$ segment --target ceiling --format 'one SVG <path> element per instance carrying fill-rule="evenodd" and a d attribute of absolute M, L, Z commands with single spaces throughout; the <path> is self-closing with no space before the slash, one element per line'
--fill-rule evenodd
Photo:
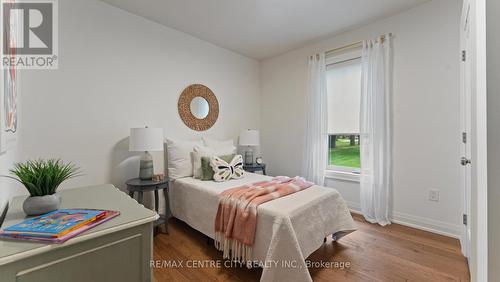
<path fill-rule="evenodd" d="M 271 57 L 302 46 L 307 43 L 320 38 L 338 33 L 408 9 L 429 0 L 140 0 L 102 0 L 112 5 L 164 25 L 184 32 L 217 45 L 255 59 L 262 59 Z"/>

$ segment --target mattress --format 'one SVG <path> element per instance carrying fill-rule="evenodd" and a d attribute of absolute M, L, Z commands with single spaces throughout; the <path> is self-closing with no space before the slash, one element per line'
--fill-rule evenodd
<path fill-rule="evenodd" d="M 261 204 L 257 211 L 257 224 L 255 242 L 253 248 L 253 260 L 259 265 L 264 266 L 261 281 L 312 281 L 305 263 L 305 259 L 323 244 L 323 240 L 327 235 L 335 234 L 337 239 L 355 230 L 355 224 L 345 202 L 341 196 L 335 189 L 315 185 L 302 191 Z M 223 190 L 261 181 L 273 179 L 272 177 L 251 173 L 247 173 L 244 178 L 225 182 L 204 181 L 190 177 L 177 179 L 172 182 L 169 189 L 169 196 L 170 208 L 173 216 L 185 222 L 192 227 L 210 237 L 214 238 L 214 225 L 218 204 L 218 196 Z M 281 267 L 283 261 L 297 264 L 297 267 Z"/>

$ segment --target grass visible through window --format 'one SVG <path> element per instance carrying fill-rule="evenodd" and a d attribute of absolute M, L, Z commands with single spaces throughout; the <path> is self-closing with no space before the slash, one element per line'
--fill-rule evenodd
<path fill-rule="evenodd" d="M 359 140 L 358 142 L 357 138 L 353 146 L 351 141 L 348 136 L 338 136 L 335 143 L 336 144 L 335 148 L 329 148 L 329 164 L 331 165 L 345 167 L 360 168 Z"/>

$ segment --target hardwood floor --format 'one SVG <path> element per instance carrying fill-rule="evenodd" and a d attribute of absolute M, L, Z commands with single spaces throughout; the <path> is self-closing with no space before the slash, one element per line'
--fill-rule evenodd
<path fill-rule="evenodd" d="M 395 224 L 385 227 L 366 223 L 361 216 L 352 214 L 359 229 L 336 242 L 329 240 L 308 258 L 313 262 L 329 261 L 350 262 L 350 267 L 342 269 L 336 268 L 309 268 L 313 281 L 469 281 L 469 276 L 466 259 L 462 256 L 458 240 L 411 228 Z M 155 281 L 259 281 L 261 269 L 248 269 L 244 267 L 237 267 L 225 268 L 222 258 L 222 254 L 213 247 L 213 241 L 209 246 L 205 236 L 179 220 L 171 219 L 169 223 L 169 235 L 159 234 L 154 239 L 154 260 L 171 264 L 153 269 Z M 188 268 L 186 263 L 196 261 L 213 261 L 222 262 L 220 267 L 200 265 L 196 268 Z"/>

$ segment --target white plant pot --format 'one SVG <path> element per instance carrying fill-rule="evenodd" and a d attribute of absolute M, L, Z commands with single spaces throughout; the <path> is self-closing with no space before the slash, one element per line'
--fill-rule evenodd
<path fill-rule="evenodd" d="M 24 212 L 28 215 L 38 215 L 43 214 L 59 209 L 61 202 L 61 197 L 57 194 L 51 194 L 53 195 L 37 196 L 31 196 L 26 199 L 23 204 L 23 208 Z"/>

